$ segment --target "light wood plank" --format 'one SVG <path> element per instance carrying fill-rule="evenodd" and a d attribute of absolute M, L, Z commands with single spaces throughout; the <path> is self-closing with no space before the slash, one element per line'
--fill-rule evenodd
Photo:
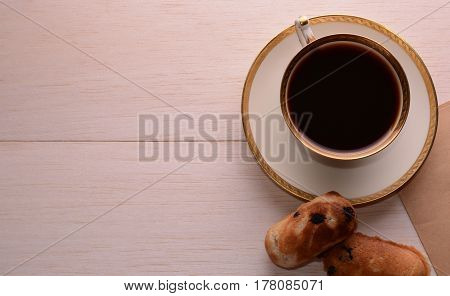
<path fill-rule="evenodd" d="M 257 53 L 273 36 L 292 23 L 292 19 L 302 13 L 313 15 L 340 13 L 363 16 L 385 24 L 395 31 L 401 31 L 437 7 L 443 4 L 444 0 L 427 1 L 415 0 L 387 1 L 313 1 L 207 1 L 187 2 L 175 1 L 47 1 L 5 1 L 12 7 L 80 49 L 139 84 L 196 119 L 205 113 L 232 113 L 239 116 L 242 87 L 248 70 Z M 176 115 L 176 111 L 49 33 L 9 8 L 0 4 L 0 104 L 0 140 L 24 140 L 133 141 L 138 139 L 137 114 L 167 114 Z M 447 49 L 450 39 L 448 32 L 450 7 L 446 7 L 400 34 L 417 49 L 428 66 L 435 82 L 439 99 L 446 100 L 450 97 L 450 87 L 447 80 L 450 73 L 450 63 L 447 57 Z M 230 127 L 223 121 L 216 127 L 205 124 L 212 138 L 219 140 L 244 140 L 240 122 L 236 120 Z M 167 128 L 165 132 L 158 135 L 157 140 L 173 140 L 182 135 L 202 139 L 196 120 L 193 129 L 184 128 L 178 131 Z"/>
<path fill-rule="evenodd" d="M 175 151 L 175 144 L 185 156 L 190 149 L 210 152 L 217 148 L 217 159 L 209 162 L 204 159 L 196 159 L 165 179 L 10 273 L 20 275 L 258 275 L 323 275 L 321 264 L 316 262 L 296 271 L 284 271 L 271 264 L 264 250 L 263 241 L 267 228 L 297 206 L 299 202 L 281 190 L 268 179 L 254 162 L 242 157 L 247 153 L 245 143 L 189 143 L 148 143 L 148 150 Z M 133 194 L 157 180 L 181 164 L 170 151 L 167 162 L 161 153 L 154 162 L 138 162 L 136 143 L 0 143 L 0 204 L 0 273 L 4 273 Z M 360 222 L 359 230 L 374 235 L 373 228 L 388 238 L 423 249 L 417 236 L 399 199 L 394 197 L 381 203 L 357 210 L 359 217 L 369 228 Z"/>
<path fill-rule="evenodd" d="M 166 161 L 162 155 L 152 162 L 138 162 L 138 143 L 65 143 L 60 141 L 136 141 L 138 137 L 138 114 L 171 115 L 166 121 L 172 122 L 176 111 L 32 22 L 37 22 L 61 38 L 195 118 L 193 129 L 184 127 L 177 131 L 167 127 L 155 140 L 180 140 L 180 135 L 201 141 L 198 119 L 203 113 L 239 114 L 241 90 L 248 68 L 259 50 L 277 33 L 291 24 L 293 18 L 302 12 L 311 15 L 340 13 L 358 15 L 376 20 L 399 32 L 446 1 L 380 1 L 369 3 L 361 0 L 308 2 L 288 1 L 202 1 L 194 4 L 177 1 L 84 1 L 7 1 L 18 13 L 0 4 L 0 141 L 55 141 L 59 143 L 0 143 L 0 274 L 7 271 L 166 174 L 182 163 L 174 158 L 177 144 L 182 152 L 206 144 L 206 151 L 216 144 L 221 156 L 214 162 L 196 160 L 133 199 L 17 269 L 11 274 L 206 274 L 322 274 L 320 263 L 315 263 L 295 272 L 285 272 L 273 266 L 265 254 L 262 243 L 267 227 L 296 206 L 297 202 L 270 182 L 253 161 L 243 162 L 241 156 L 246 148 L 245 142 L 201 143 L 149 143 L 149 151 L 171 150 Z M 447 81 L 450 65 L 447 58 L 449 11 L 447 6 L 401 34 L 421 54 L 433 77 L 440 102 L 448 100 L 450 91 Z M 423 248 L 398 198 L 394 197 L 381 203 L 358 210 L 361 219 L 390 239 Z M 221 121 L 217 127 L 207 123 L 205 129 L 216 140 L 244 140 L 238 119 L 230 126 Z M 362 232 L 373 233 L 373 229 L 360 225 Z"/>

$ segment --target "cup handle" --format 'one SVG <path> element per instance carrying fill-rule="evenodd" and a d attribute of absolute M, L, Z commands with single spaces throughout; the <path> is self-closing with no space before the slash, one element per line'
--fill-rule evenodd
<path fill-rule="evenodd" d="M 316 39 L 309 24 L 309 19 L 305 16 L 301 16 L 295 20 L 295 27 L 297 35 L 302 46 L 303 47 L 307 45 Z"/>

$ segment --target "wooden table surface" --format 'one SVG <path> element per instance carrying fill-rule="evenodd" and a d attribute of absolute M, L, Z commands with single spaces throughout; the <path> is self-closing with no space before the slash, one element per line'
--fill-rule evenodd
<path fill-rule="evenodd" d="M 248 69 L 260 49 L 276 34 L 291 24 L 297 15 L 349 14 L 369 18 L 386 25 L 406 39 L 420 54 L 432 75 L 440 104 L 450 98 L 448 47 L 450 43 L 450 7 L 445 0 L 428 1 L 408 0 L 297 1 L 254 0 L 248 1 L 114 1 L 110 0 L 52 1 L 0 0 L 0 274 L 25 275 L 324 275 L 319 261 L 295 271 L 284 271 L 271 264 L 262 245 L 267 227 L 300 203 L 274 185 L 262 172 L 254 161 L 243 161 L 242 155 L 248 152 L 240 121 L 206 125 L 210 137 L 205 140 L 197 125 L 179 130 L 168 128 L 144 144 L 147 150 L 160 152 L 154 161 L 138 161 L 138 115 L 145 114 L 176 116 L 180 111 L 193 117 L 196 125 L 201 114 L 239 114 L 242 88 Z M 424 250 L 398 195 L 382 202 L 359 209 L 360 231 L 377 234 Z M 180 159 L 173 153 L 214 149 L 219 152 L 214 161 Z"/>

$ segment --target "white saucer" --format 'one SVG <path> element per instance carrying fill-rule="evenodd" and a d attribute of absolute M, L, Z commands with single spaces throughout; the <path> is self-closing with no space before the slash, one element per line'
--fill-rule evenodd
<path fill-rule="evenodd" d="M 383 26 L 372 21 L 354 16 L 334 15 L 311 18 L 310 22 L 316 38 L 339 33 L 346 33 L 364 36 L 380 43 L 391 52 L 400 63 L 406 73 L 410 87 L 411 97 L 409 114 L 406 122 L 398 137 L 384 150 L 367 158 L 351 161 L 328 160 L 311 153 L 309 158 L 290 161 L 291 155 L 304 155 L 305 149 L 293 136 L 283 120 L 280 129 L 266 128 L 272 118 L 283 118 L 280 106 L 280 90 L 281 80 L 287 65 L 301 48 L 297 35 L 293 26 L 286 29 L 269 42 L 259 54 L 249 71 L 243 93 L 242 110 L 244 129 L 250 149 L 265 173 L 279 186 L 296 197 L 305 200 L 310 200 L 319 194 L 333 190 L 352 200 L 355 205 L 367 204 L 395 193 L 413 177 L 428 156 L 435 136 L 437 124 L 437 100 L 432 80 L 423 62 L 415 51 L 406 42 Z M 274 159 L 272 152 L 281 146 L 286 150 L 282 158 Z"/>

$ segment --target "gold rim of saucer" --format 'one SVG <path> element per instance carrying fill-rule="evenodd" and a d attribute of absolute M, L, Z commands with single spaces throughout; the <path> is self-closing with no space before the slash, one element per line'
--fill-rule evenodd
<path fill-rule="evenodd" d="M 430 107 L 430 118 L 427 136 L 424 144 L 419 155 L 412 166 L 396 181 L 389 186 L 375 193 L 351 200 L 352 204 L 356 206 L 367 205 L 383 199 L 399 191 L 416 173 L 420 168 L 428 156 L 434 141 L 437 129 L 438 113 L 436 92 L 430 74 L 424 63 L 415 50 L 400 37 L 391 31 L 386 27 L 373 21 L 359 17 L 347 15 L 326 15 L 310 18 L 309 21 L 311 25 L 328 22 L 339 22 L 354 23 L 368 27 L 377 31 L 387 36 L 403 49 L 414 62 L 418 69 L 424 81 L 427 90 Z M 276 173 L 264 159 L 261 154 L 256 144 L 250 127 L 248 109 L 250 91 L 254 78 L 261 63 L 270 52 L 277 45 L 284 39 L 295 32 L 295 26 L 290 26 L 273 38 L 260 52 L 255 59 L 249 71 L 243 88 L 241 108 L 244 132 L 250 149 L 265 174 L 276 184 L 284 190 L 299 199 L 307 201 L 311 200 L 316 197 L 315 195 L 301 190 L 289 183 Z"/>
<path fill-rule="evenodd" d="M 304 47 L 291 61 L 288 66 L 283 77 L 281 85 L 280 103 L 283 116 L 290 130 L 297 139 L 305 146 L 309 149 L 318 154 L 330 158 L 340 160 L 355 160 L 371 156 L 383 150 L 398 136 L 406 121 L 409 110 L 410 92 L 407 77 L 402 67 L 395 57 L 383 46 L 379 43 L 375 41 L 365 37 L 352 34 L 333 34 L 318 39 Z M 401 106 L 394 123 L 391 128 L 387 131 L 386 135 L 376 141 L 369 147 L 365 149 L 353 152 L 343 152 L 335 151 L 321 147 L 310 140 L 301 133 L 295 125 L 289 113 L 287 93 L 287 87 L 291 73 L 295 68 L 299 60 L 309 52 L 314 49 L 329 42 L 335 41 L 354 42 L 368 47 L 376 51 L 386 59 L 398 77 L 401 88 Z"/>

